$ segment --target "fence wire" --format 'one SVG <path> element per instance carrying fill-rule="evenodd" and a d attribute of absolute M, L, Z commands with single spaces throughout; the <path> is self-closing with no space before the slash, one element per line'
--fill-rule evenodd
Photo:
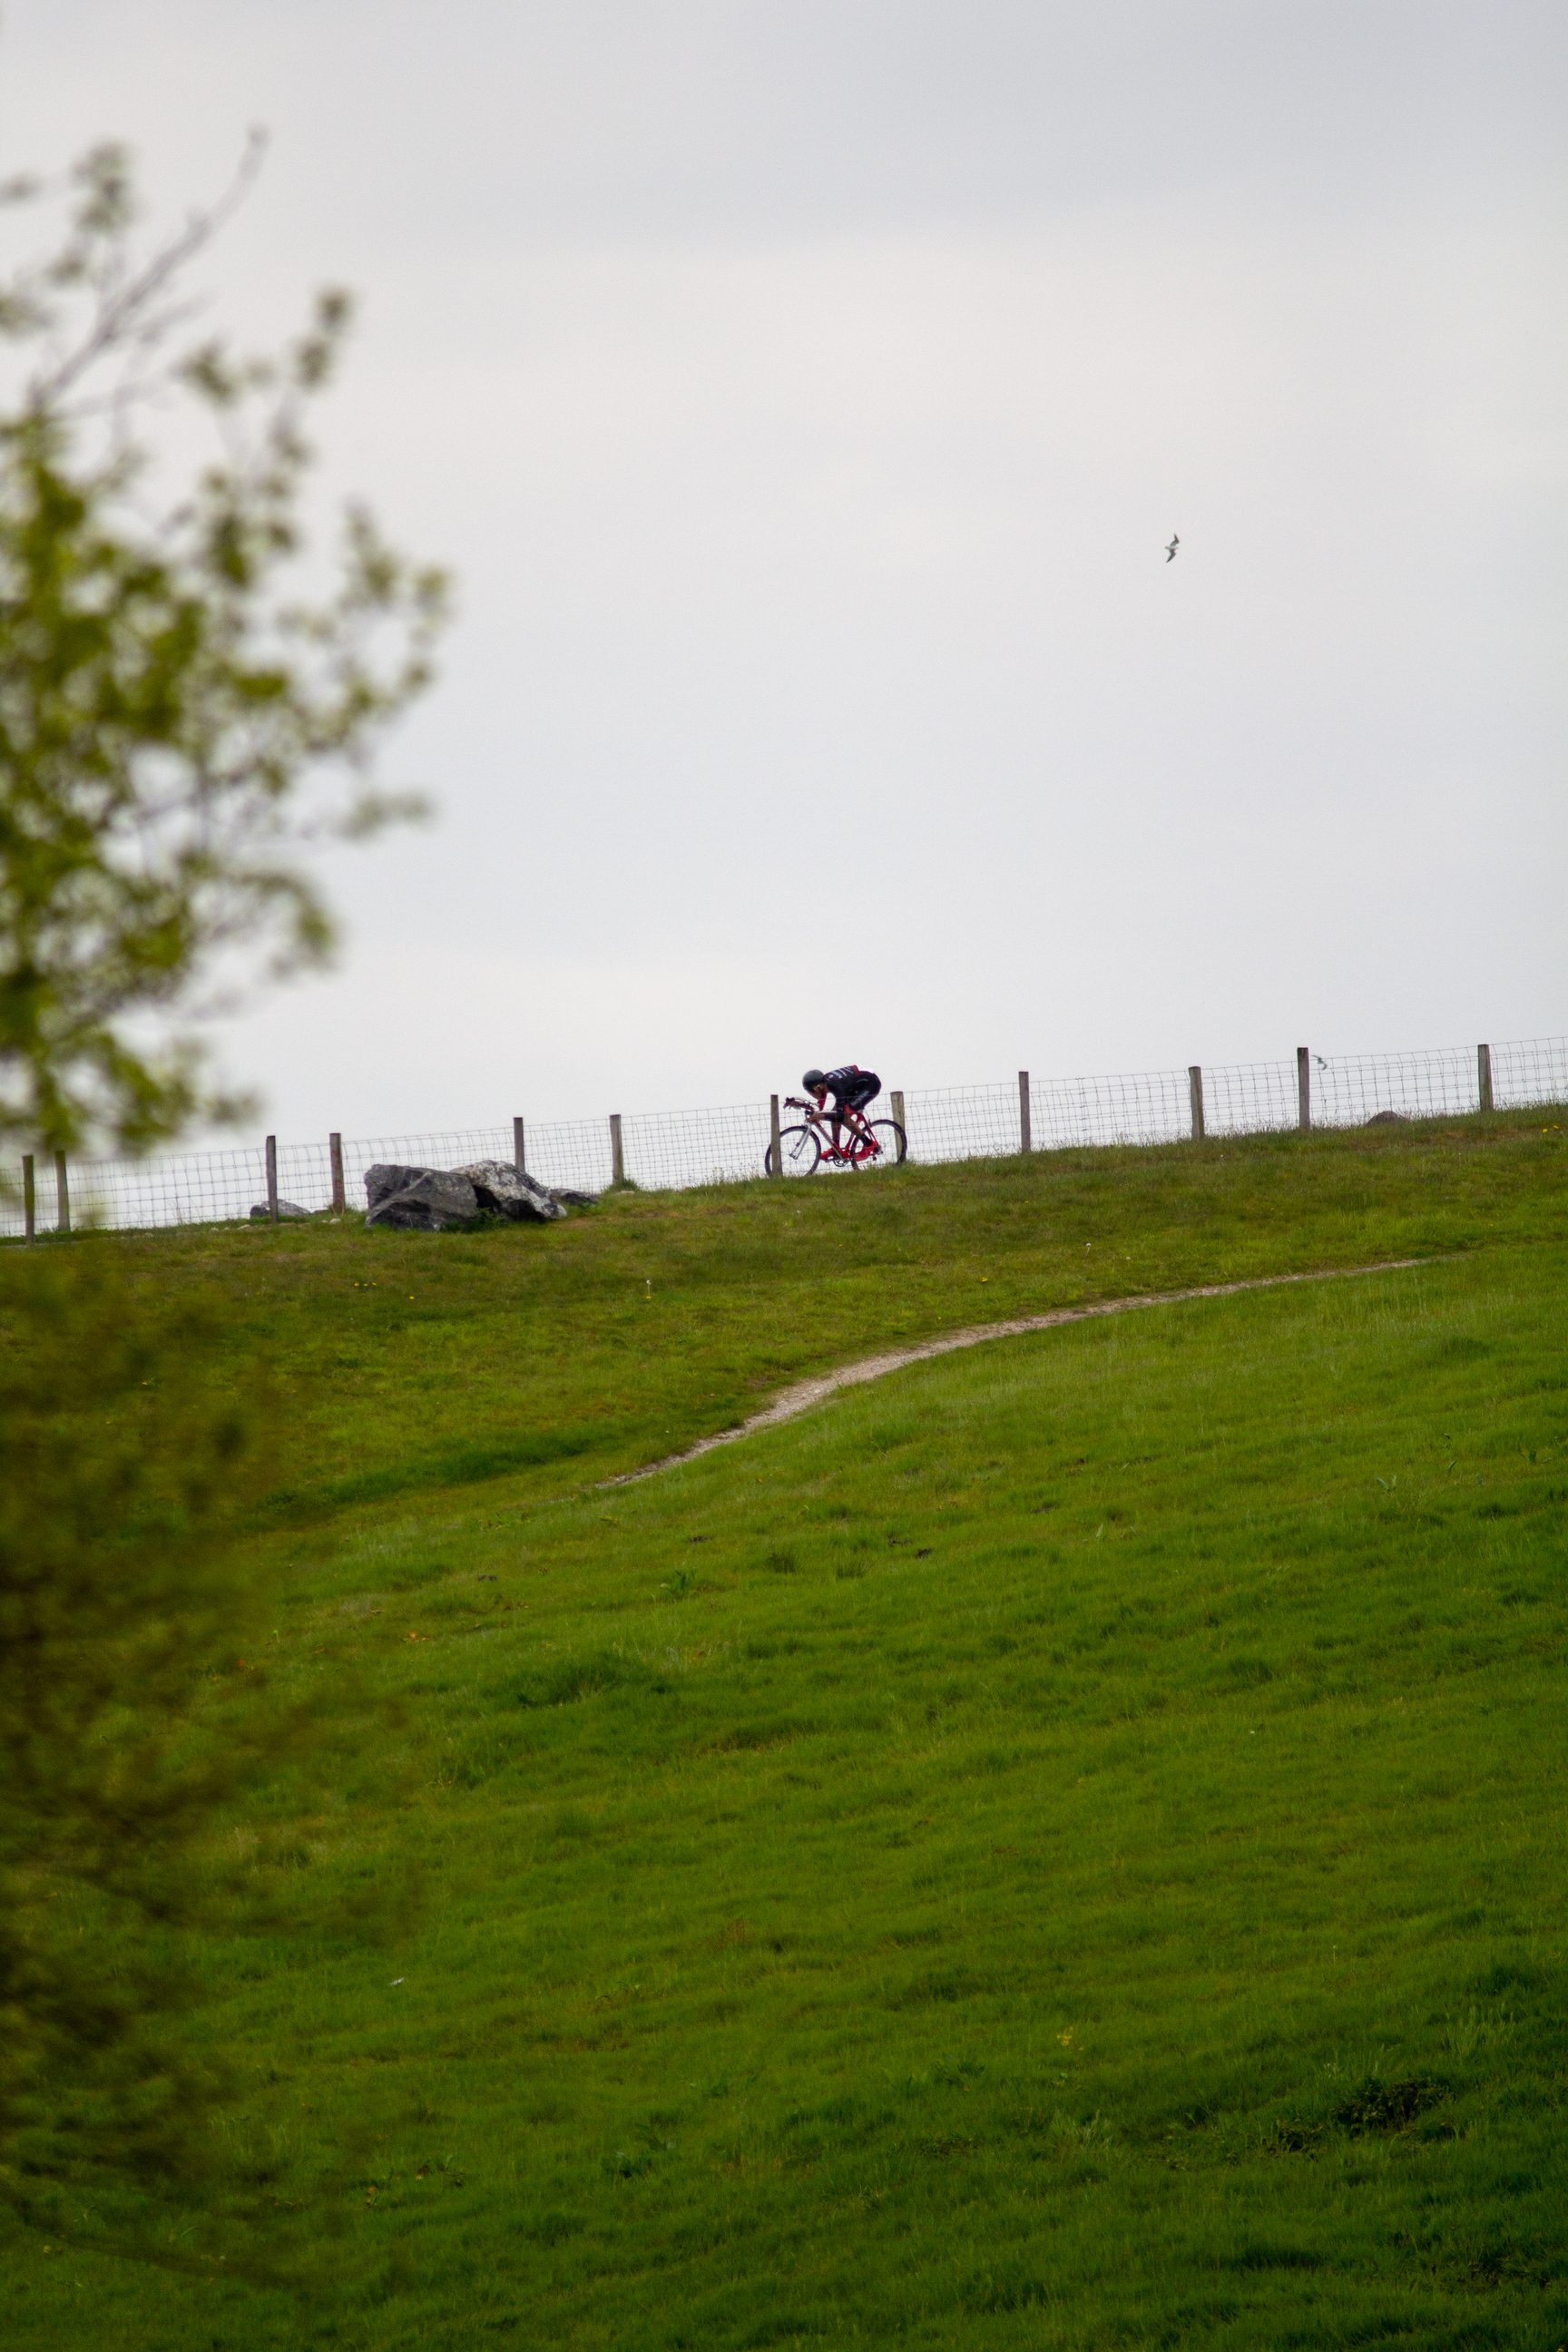
<path fill-rule="evenodd" d="M 261 1147 L 155 1159 L 71 1160 L 68 1172 L 70 1223 L 124 1230 L 244 1220 L 267 1209 L 265 1154 Z M 1189 1072 L 1183 1070 L 1058 1080 L 1032 1077 L 1028 1095 L 1032 1149 L 1177 1142 L 1193 1133 Z M 1475 1112 L 1480 1102 L 1478 1049 L 1455 1048 L 1385 1055 L 1310 1057 L 1310 1118 L 1315 1126 L 1349 1128 L 1390 1112 L 1406 1119 Z M 621 1122 L 625 1174 L 644 1189 L 665 1191 L 760 1177 L 770 1130 L 767 1104 L 626 1116 Z M 926 1163 L 1016 1154 L 1022 1147 L 1021 1094 L 1016 1080 L 905 1092 L 903 1098 L 910 1157 Z M 1299 1069 L 1291 1060 L 1203 1068 L 1201 1080 L 1205 1129 L 1211 1137 L 1291 1129 L 1299 1124 Z M 342 1142 L 347 1213 L 363 1213 L 365 1170 L 377 1162 L 454 1168 L 485 1160 L 513 1160 L 511 1124 Z M 597 1193 L 613 1180 L 611 1133 L 607 1119 L 526 1124 L 525 1158 L 529 1172 L 548 1186 Z M 1503 1043 L 1489 1047 L 1493 1106 L 1498 1110 L 1568 1105 L 1568 1036 Z M 331 1210 L 331 1152 L 326 1139 L 277 1149 L 279 1201 L 312 1215 Z M 25 1232 L 20 1171 L 14 1165 L 0 1173 L 0 1237 L 17 1238 Z M 42 1234 L 61 1223 L 53 1159 L 37 1157 L 36 1228 Z M 886 1092 L 872 1115 L 889 1114 Z"/>
<path fill-rule="evenodd" d="M 1384 1056 L 1312 1057 L 1310 1068 L 1311 1113 L 1314 1122 L 1329 1126 L 1356 1126 L 1382 1114 L 1413 1118 L 1471 1112 L 1479 1108 L 1479 1071 L 1476 1053 L 1455 1049 Z"/>
<path fill-rule="evenodd" d="M 1562 1106 L 1568 1101 L 1568 1040 L 1558 1038 L 1510 1042 L 1490 1047 L 1494 1105 L 1498 1108 Z"/>
<path fill-rule="evenodd" d="M 1203 1068 L 1201 1078 L 1205 1134 L 1222 1136 L 1276 1131 L 1297 1126 L 1299 1113 L 1298 1074 L 1293 1061 Z M 1182 1131 L 1191 1133 L 1190 1118 Z"/>

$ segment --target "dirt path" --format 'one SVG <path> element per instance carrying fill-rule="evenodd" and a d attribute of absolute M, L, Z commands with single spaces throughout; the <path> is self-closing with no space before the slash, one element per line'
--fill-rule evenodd
<path fill-rule="evenodd" d="M 699 1440 L 689 1448 L 597 1484 L 607 1488 L 637 1481 L 799 1416 L 844 1388 L 875 1380 L 909 1365 L 989 1341 L 1101 1317 L 1195 1299 L 1225 1297 L 1271 1287 L 1359 1276 L 1429 1264 L 1431 1259 L 1413 1258 L 1357 1266 L 1215 1284 L 1051 1310 L 1042 1314 L 963 1328 L 927 1341 L 866 1359 L 788 1387 L 769 1405 L 736 1427 Z"/>

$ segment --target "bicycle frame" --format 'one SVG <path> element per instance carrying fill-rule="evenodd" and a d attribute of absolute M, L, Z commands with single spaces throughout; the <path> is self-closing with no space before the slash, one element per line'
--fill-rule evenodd
<path fill-rule="evenodd" d="M 787 1097 L 787 1107 L 803 1111 L 808 1123 L 820 1131 L 822 1160 L 850 1167 L 881 1156 L 881 1150 L 863 1110 L 847 1107 L 832 1112 L 800 1098 Z M 842 1126 L 850 1131 L 847 1147 L 839 1140 L 838 1130 Z"/>

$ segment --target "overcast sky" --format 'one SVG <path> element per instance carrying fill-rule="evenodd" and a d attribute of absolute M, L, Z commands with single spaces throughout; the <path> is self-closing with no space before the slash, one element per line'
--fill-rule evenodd
<path fill-rule="evenodd" d="M 332 488 L 363 490 L 401 544 L 454 568 L 460 602 L 438 688 L 392 743 L 383 774 L 434 793 L 436 825 L 327 864 L 349 931 L 341 967 L 225 1030 L 225 1068 L 265 1091 L 268 1126 L 290 1139 L 757 1098 L 816 1061 L 858 1060 L 903 1087 L 1226 1061 L 1537 1035 L 1568 1028 L 1563 273 L 1568 15 L 1554 0 L 7 0 L 0 13 L 0 172 L 57 163 L 108 133 L 132 143 L 162 223 L 222 187 L 253 121 L 273 133 L 264 180 L 202 272 L 239 332 L 277 339 L 322 281 L 358 289 L 363 322 L 321 436 Z"/>

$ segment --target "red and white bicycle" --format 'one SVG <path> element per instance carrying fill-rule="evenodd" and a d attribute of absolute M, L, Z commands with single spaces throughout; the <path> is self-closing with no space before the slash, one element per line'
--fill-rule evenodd
<path fill-rule="evenodd" d="M 868 1121 L 860 1111 L 846 1108 L 835 1113 L 799 1097 L 785 1097 L 785 1108 L 805 1113 L 805 1122 L 780 1129 L 780 1170 L 785 1176 L 806 1176 L 823 1170 L 830 1172 L 895 1166 L 905 1160 L 907 1146 L 903 1129 L 892 1119 Z M 775 1173 L 771 1143 L 763 1162 L 768 1175 Z"/>

